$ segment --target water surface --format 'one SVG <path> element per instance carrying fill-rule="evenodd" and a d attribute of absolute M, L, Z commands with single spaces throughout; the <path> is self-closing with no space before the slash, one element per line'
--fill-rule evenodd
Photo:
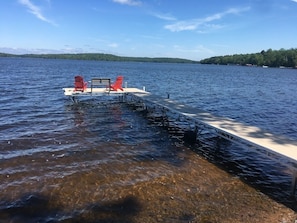
<path fill-rule="evenodd" d="M 78 221 L 91 222 L 100 219 L 104 222 L 121 219 L 125 222 L 138 222 L 136 216 L 141 216 L 149 222 L 154 219 L 164 222 L 198 221 L 200 216 L 206 216 L 215 223 L 215 215 L 209 214 L 209 210 L 216 210 L 215 205 L 210 208 L 207 197 L 212 198 L 219 196 L 214 191 L 230 195 L 234 190 L 241 194 L 250 194 L 255 200 L 265 200 L 267 207 L 271 201 L 252 191 L 247 185 L 239 183 L 238 177 L 279 202 L 291 207 L 295 205 L 289 197 L 290 191 L 291 176 L 287 168 L 267 157 L 225 142 L 220 142 L 221 150 L 217 151 L 217 145 L 209 146 L 199 144 L 189 147 L 172 135 L 165 129 L 153 123 L 142 113 L 114 99 L 104 98 L 89 98 L 75 105 L 63 95 L 62 87 L 73 87 L 74 76 L 81 73 L 87 81 L 94 77 L 108 77 L 115 79 L 117 75 L 123 75 L 128 86 L 141 88 L 145 86 L 146 90 L 165 98 L 169 94 L 171 98 L 191 106 L 206 110 L 216 115 L 228 117 L 297 140 L 297 102 L 296 98 L 297 71 L 292 69 L 268 69 L 248 67 L 184 64 L 107 62 L 60 60 L 0 58 L 0 72 L 3 83 L 0 93 L 0 188 L 1 192 L 0 217 L 22 222 L 65 222 Z M 226 221 L 240 218 L 232 212 L 225 216 Z M 227 205 L 222 201 L 215 200 L 216 205 Z M 238 198 L 233 197 L 228 199 L 233 201 Z M 199 208 L 200 215 L 194 212 Z M 200 178 L 204 174 L 208 175 L 204 178 Z"/>

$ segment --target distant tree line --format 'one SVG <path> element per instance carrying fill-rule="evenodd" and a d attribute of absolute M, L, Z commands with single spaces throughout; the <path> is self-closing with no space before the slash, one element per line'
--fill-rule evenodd
<path fill-rule="evenodd" d="M 259 53 L 245 54 L 238 54 L 221 56 L 217 56 L 201 60 L 200 62 L 186 59 L 174 58 L 160 58 L 138 57 L 128 57 L 118 56 L 110 54 L 96 53 L 65 54 L 27 54 L 19 55 L 3 53 L 0 53 L 0 57 L 10 57 L 33 58 L 56 59 L 85 60 L 106 61 L 146 62 L 171 63 L 191 63 L 212 64 L 229 65 L 227 64 L 240 65 L 267 66 L 270 67 L 286 67 L 297 68 L 297 48 L 293 48 L 288 50 L 283 49 L 277 50 L 268 49 L 267 51 L 263 50 Z"/>
<path fill-rule="evenodd" d="M 110 54 L 94 53 L 69 54 L 30 54 L 16 55 L 12 54 L 0 53 L 0 57 L 13 57 L 30 58 L 34 58 L 55 59 L 62 59 L 81 60 L 85 60 L 106 61 L 110 61 L 141 62 L 149 62 L 170 63 L 197 63 L 199 62 L 191 60 L 176 58 L 160 58 L 138 57 L 126 57 L 118 56 Z"/>
<path fill-rule="evenodd" d="M 267 51 L 262 50 L 260 53 L 246 54 L 240 54 L 221 56 L 212 57 L 207 59 L 201 60 L 200 63 L 205 64 L 218 64 L 225 65 L 229 64 L 240 65 L 251 65 L 258 66 L 281 67 L 286 67 L 297 68 L 297 49 L 291 49 L 287 50 L 283 49 L 277 50 L 268 49 Z"/>

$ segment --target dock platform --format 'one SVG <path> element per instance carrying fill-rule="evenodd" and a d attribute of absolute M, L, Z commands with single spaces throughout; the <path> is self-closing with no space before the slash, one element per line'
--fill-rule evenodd
<path fill-rule="evenodd" d="M 91 90 L 89 87 L 83 92 L 75 92 L 73 88 L 63 88 L 65 95 L 74 97 L 77 96 L 82 96 L 121 95 L 125 97 L 124 102 L 128 98 L 135 102 L 143 104 L 143 106 L 149 106 L 158 107 L 163 110 L 169 111 L 185 117 L 189 122 L 194 123 L 196 127 L 201 128 L 206 127 L 212 129 L 216 134 L 218 136 L 247 148 L 250 149 L 265 151 L 266 155 L 275 159 L 288 167 L 292 174 L 292 182 L 291 186 L 292 194 L 295 194 L 297 183 L 297 141 L 286 137 L 274 134 L 257 127 L 248 125 L 229 118 L 216 116 L 206 111 L 188 106 L 180 103 L 169 98 L 163 98 L 152 94 L 147 91 L 135 88 L 123 88 L 123 91 L 120 90 L 116 91 L 109 91 L 109 89 L 100 88 Z M 195 136 L 199 138 L 199 134 Z"/>
<path fill-rule="evenodd" d="M 113 96 L 126 94 L 129 93 L 148 93 L 144 90 L 143 90 L 136 88 L 123 88 L 123 90 L 112 91 L 108 88 L 87 88 L 86 90 L 82 91 L 75 91 L 75 88 L 63 88 L 64 94 L 66 96 L 96 96 L 109 95 Z"/>

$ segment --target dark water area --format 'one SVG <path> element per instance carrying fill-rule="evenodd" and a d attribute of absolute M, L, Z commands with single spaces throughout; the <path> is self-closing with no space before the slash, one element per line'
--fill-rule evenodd
<path fill-rule="evenodd" d="M 0 72 L 2 79 L 2 88 L 0 92 L 0 222 L 208 222 L 221 222 L 212 211 L 219 213 L 229 222 L 239 222 L 240 217 L 230 212 L 218 211 L 223 194 L 251 196 L 257 204 L 259 198 L 263 203 L 263 213 L 271 200 L 263 200 L 263 195 L 294 210 L 297 204 L 290 196 L 291 174 L 285 166 L 265 156 L 229 143 L 214 141 L 209 145 L 197 144 L 189 146 L 170 134 L 167 130 L 150 121 L 144 114 L 120 102 L 115 98 L 90 98 L 74 104 L 63 95 L 62 87 L 73 87 L 74 75 L 81 74 L 87 81 L 94 77 L 109 77 L 115 80 L 116 76 L 121 74 L 129 87 L 141 88 L 145 85 L 146 90 L 160 96 L 165 97 L 169 94 L 170 98 L 207 111 L 219 116 L 229 117 L 248 124 L 297 140 L 297 70 L 247 67 L 190 64 L 136 63 L 6 58 L 0 58 Z M 232 196 L 232 202 L 241 199 Z M 214 204 L 210 205 L 210 198 L 215 199 Z M 220 143 L 220 151 L 216 150 L 217 143 Z M 246 217 L 241 222 L 248 222 Z M 260 193 L 250 192 L 254 189 Z M 199 209 L 199 214 L 195 213 Z"/>

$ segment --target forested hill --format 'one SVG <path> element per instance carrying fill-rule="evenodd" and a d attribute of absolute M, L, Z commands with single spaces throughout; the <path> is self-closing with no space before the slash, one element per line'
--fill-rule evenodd
<path fill-rule="evenodd" d="M 286 67 L 297 68 L 297 49 L 293 49 L 285 50 L 286 49 L 274 50 L 270 49 L 266 51 L 264 51 L 264 50 L 259 53 L 247 54 L 240 54 L 221 56 L 212 57 L 207 59 L 201 60 L 200 63 L 205 64 L 217 64 L 226 65 L 228 64 L 245 65 L 266 66 L 271 67 Z"/>
<path fill-rule="evenodd" d="M 30 58 L 34 58 L 55 59 L 67 59 L 82 60 L 86 60 L 107 61 L 116 61 L 147 62 L 160 62 L 160 63 L 164 62 L 171 63 L 199 63 L 196 61 L 191 60 L 176 58 L 160 58 L 138 57 L 123 57 L 110 54 L 93 53 L 71 54 L 30 54 L 16 55 L 12 54 L 0 53 L 0 57 L 13 57 Z"/>

